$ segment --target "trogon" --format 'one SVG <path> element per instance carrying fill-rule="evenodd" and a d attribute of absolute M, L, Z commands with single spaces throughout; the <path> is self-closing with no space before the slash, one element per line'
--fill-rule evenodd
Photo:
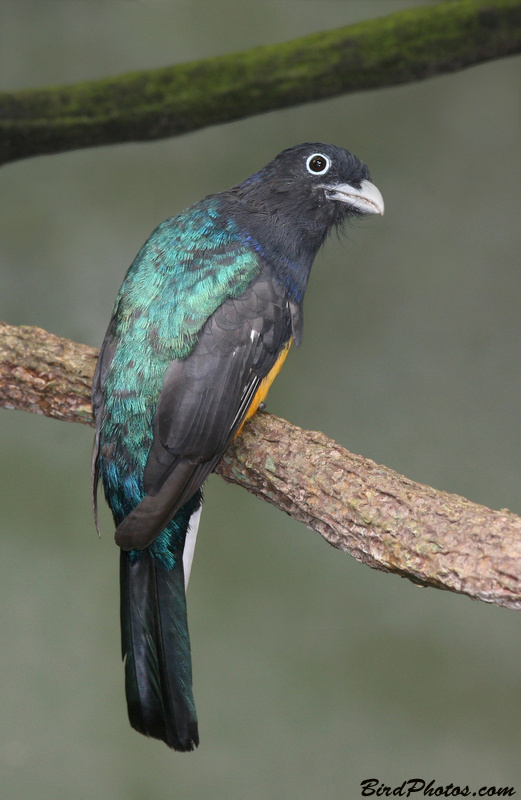
<path fill-rule="evenodd" d="M 141 249 L 123 280 L 98 360 L 92 396 L 96 427 L 93 467 L 93 496 L 100 476 L 115 523 L 120 554 L 121 630 L 129 720 L 135 729 L 181 751 L 191 750 L 200 742 L 192 689 L 191 661 L 185 596 L 202 502 L 201 486 L 228 446 L 263 401 L 290 348 L 301 341 L 303 300 L 314 257 L 332 229 L 361 214 L 383 214 L 383 200 L 364 163 L 344 149 L 321 143 L 305 143 L 283 151 L 258 172 L 232 188 L 209 196 L 158 226 Z"/>

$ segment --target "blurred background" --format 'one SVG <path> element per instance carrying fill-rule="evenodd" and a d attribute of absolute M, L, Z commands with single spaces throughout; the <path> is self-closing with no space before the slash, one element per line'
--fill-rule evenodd
<path fill-rule="evenodd" d="M 127 722 L 119 639 L 118 554 L 108 513 L 102 513 L 102 541 L 96 537 L 90 506 L 91 428 L 1 409 L 0 712 L 0 794 L 7 800 L 41 800 L 294 799 L 359 797 L 361 780 L 375 778 L 393 787 L 412 777 L 465 786 L 513 786 L 521 792 L 521 632 L 517 614 L 369 570 L 270 506 L 211 476 L 188 597 L 201 747 L 184 756 L 132 731 Z M 366 162 L 386 201 L 386 217 L 359 222 L 343 239 L 332 238 L 317 259 L 306 298 L 304 343 L 291 356 L 271 391 L 267 408 L 303 427 L 320 430 L 347 447 L 417 480 L 488 505 L 521 513 L 521 343 L 519 58 L 510 58 L 427 81 L 276 112 L 161 142 L 101 148 L 16 162 L 0 170 L 0 318 L 11 324 L 30 324 L 99 347 L 123 275 L 142 243 L 159 222 L 209 193 L 226 188 L 257 170 L 284 148 L 303 141 L 325 141 L 348 147 Z M 215 55 L 291 38 L 420 5 L 419 0 L 192 1 L 1 0 L 0 89 L 11 90 L 97 78 Z"/>

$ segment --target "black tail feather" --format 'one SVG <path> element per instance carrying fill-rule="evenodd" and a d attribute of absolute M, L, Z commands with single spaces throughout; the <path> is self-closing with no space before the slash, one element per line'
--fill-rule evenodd
<path fill-rule="evenodd" d="M 125 663 L 127 707 L 131 725 L 141 733 L 162 740 L 176 751 L 191 751 L 199 742 L 197 722 L 192 690 L 191 662 L 182 559 L 170 570 L 153 558 L 148 549 L 137 554 L 121 551 L 120 564 L 122 652 Z"/>

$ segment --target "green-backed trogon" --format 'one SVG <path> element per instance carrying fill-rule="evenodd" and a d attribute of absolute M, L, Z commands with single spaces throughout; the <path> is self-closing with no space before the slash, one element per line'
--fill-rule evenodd
<path fill-rule="evenodd" d="M 369 179 L 368 167 L 346 150 L 325 144 L 311 143 L 285 150 L 259 172 L 228 190 L 209 196 L 160 225 L 144 244 L 123 281 L 101 350 L 93 386 L 93 405 L 97 429 L 93 468 L 94 492 L 100 475 L 116 526 L 115 539 L 121 550 L 120 572 L 122 649 L 125 664 L 127 705 L 131 725 L 142 733 L 162 740 L 175 750 L 190 750 L 198 744 L 198 728 L 192 690 L 191 663 L 185 595 L 202 500 L 201 486 L 233 439 L 262 402 L 291 345 L 301 341 L 303 299 L 313 259 L 332 228 L 362 213 L 383 213 L 383 197 Z"/>

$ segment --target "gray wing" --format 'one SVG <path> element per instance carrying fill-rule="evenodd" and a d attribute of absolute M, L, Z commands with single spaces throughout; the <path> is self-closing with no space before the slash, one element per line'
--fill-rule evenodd
<path fill-rule="evenodd" d="M 154 418 L 153 440 L 144 474 L 145 499 L 121 522 L 116 531 L 116 542 L 124 549 L 142 549 L 150 545 L 182 506 L 191 498 L 213 469 L 241 426 L 261 382 L 274 366 L 281 351 L 292 336 L 292 311 L 284 289 L 265 272 L 238 298 L 229 298 L 214 312 L 203 327 L 196 345 L 187 358 L 172 361 L 166 371 Z"/>

